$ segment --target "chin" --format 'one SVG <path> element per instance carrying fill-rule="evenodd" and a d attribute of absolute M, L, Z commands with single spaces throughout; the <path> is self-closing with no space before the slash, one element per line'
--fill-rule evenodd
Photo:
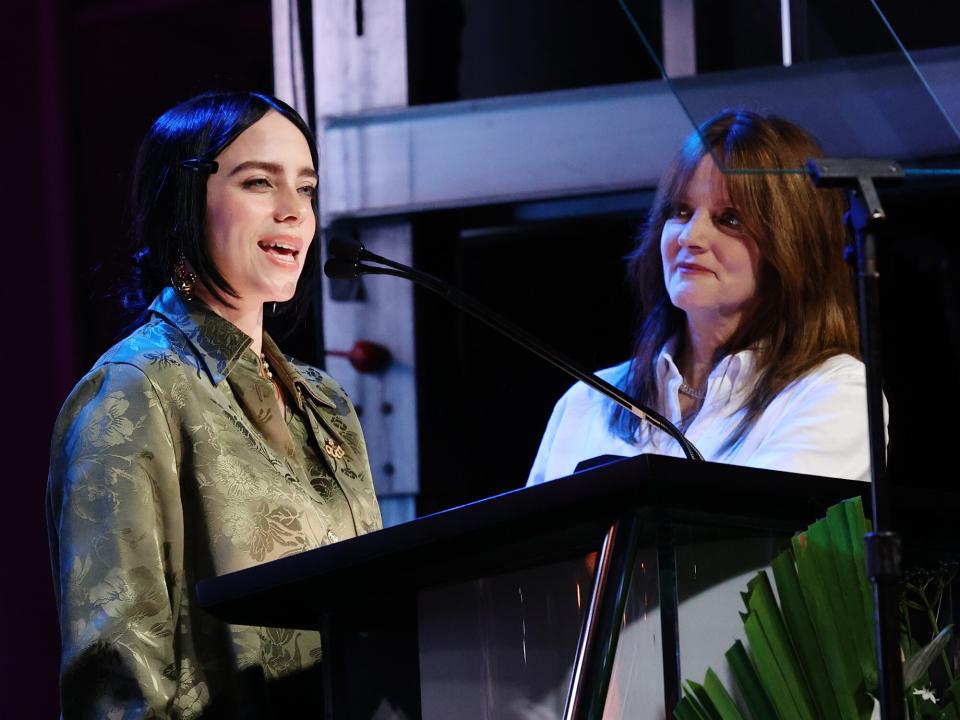
<path fill-rule="evenodd" d="M 274 303 L 283 303 L 288 302 L 294 298 L 294 292 L 289 294 L 277 294 L 264 301 L 264 305 L 268 305 Z"/>
<path fill-rule="evenodd" d="M 685 291 L 668 293 L 672 304 L 679 309 L 685 312 L 695 311 L 710 304 L 705 299 L 694 292 Z"/>
<path fill-rule="evenodd" d="M 291 285 L 278 288 L 272 288 L 270 292 L 264 294 L 265 303 L 276 302 L 278 303 L 290 301 L 296 295 L 297 285 L 298 284 L 294 283 Z"/>

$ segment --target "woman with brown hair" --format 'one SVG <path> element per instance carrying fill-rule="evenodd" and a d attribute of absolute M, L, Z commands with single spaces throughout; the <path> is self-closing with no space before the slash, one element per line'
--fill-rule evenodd
<path fill-rule="evenodd" d="M 631 360 L 599 374 L 680 426 L 707 460 L 861 480 L 870 479 L 864 366 L 858 358 L 858 336 L 852 276 L 844 261 L 843 197 L 838 190 L 817 189 L 801 171 L 807 158 L 823 154 L 807 132 L 785 120 L 746 112 L 725 111 L 704 123 L 687 141 L 662 177 L 648 221 L 628 264 L 630 283 L 637 289 L 642 319 Z M 529 479 L 529 485 L 570 474 L 581 460 L 603 454 L 632 455 L 643 453 L 682 455 L 678 443 L 579 383 L 560 399 L 548 424 Z"/>

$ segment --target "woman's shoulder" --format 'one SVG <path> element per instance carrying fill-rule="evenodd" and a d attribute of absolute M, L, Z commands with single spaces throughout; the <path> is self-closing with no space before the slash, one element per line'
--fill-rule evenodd
<path fill-rule="evenodd" d="M 197 368 L 198 361 L 187 340 L 177 328 L 156 317 L 137 328 L 106 351 L 94 364 L 93 371 L 105 365 L 129 365 L 137 368 L 150 379 L 160 380 L 172 371 L 181 371 L 185 367 Z"/>
<path fill-rule="evenodd" d="M 162 386 L 153 381 L 140 367 L 128 362 L 116 362 L 102 359 L 79 380 L 65 400 L 54 425 L 51 440 L 51 468 L 63 467 L 63 463 L 70 464 L 73 452 L 92 457 L 102 450 L 116 453 L 116 446 L 125 446 L 138 437 L 149 437 L 158 447 L 161 443 L 153 433 L 168 434 L 170 420 L 162 398 Z"/>
<path fill-rule="evenodd" d="M 859 400 L 866 394 L 866 378 L 865 365 L 860 359 L 844 353 L 828 357 L 794 380 L 783 389 L 775 399 L 776 403 L 789 405 L 827 402 L 831 405 L 853 402 L 859 406 Z"/>
<path fill-rule="evenodd" d="M 841 353 L 829 357 L 814 369 L 815 372 L 830 373 L 841 373 L 846 372 L 863 373 L 865 365 L 862 360 L 845 353 Z"/>
<path fill-rule="evenodd" d="M 181 365 L 181 361 L 159 335 L 157 328 L 148 323 L 134 330 L 128 335 L 116 343 L 99 357 L 88 372 L 80 379 L 71 395 L 76 395 L 84 389 L 99 391 L 103 385 L 118 386 L 118 390 L 139 388 L 151 385 L 150 376 L 167 367 Z"/>
<path fill-rule="evenodd" d="M 861 360 L 845 353 L 829 356 L 795 381 L 798 386 L 820 385 L 825 383 L 848 382 L 853 382 L 861 384 L 865 383 L 865 365 Z"/>
<path fill-rule="evenodd" d="M 183 376 L 192 374 L 183 372 L 185 368 L 196 368 L 197 363 L 188 348 L 180 347 L 176 340 L 176 334 L 162 323 L 151 321 L 137 328 L 106 351 L 79 380 L 65 400 L 59 420 L 67 420 L 92 402 L 103 402 L 112 408 L 116 403 L 137 404 L 155 402 L 165 391 L 176 386 Z"/>

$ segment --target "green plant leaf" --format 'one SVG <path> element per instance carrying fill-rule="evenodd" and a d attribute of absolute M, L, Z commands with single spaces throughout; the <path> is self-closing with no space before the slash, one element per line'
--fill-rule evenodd
<path fill-rule="evenodd" d="M 906 662 L 903 669 L 904 679 L 904 687 L 909 688 L 923 678 L 930 666 L 937 658 L 950 641 L 953 625 L 948 625 L 940 631 L 935 638 Z"/>
<path fill-rule="evenodd" d="M 840 711 L 826 667 L 826 663 L 803 596 L 792 553 L 784 552 L 774 559 L 772 568 L 785 622 L 803 668 L 815 703 L 818 717 L 840 717 Z"/>
<path fill-rule="evenodd" d="M 676 720 L 709 720 L 694 699 L 690 696 L 685 695 L 676 706 L 673 713 Z"/>
<path fill-rule="evenodd" d="M 705 689 L 701 684 L 687 680 L 685 692 L 693 696 L 696 700 L 700 710 L 703 714 L 706 720 L 723 720 L 719 712 L 714 706 Z"/>
<path fill-rule="evenodd" d="M 826 669 L 840 712 L 838 717 L 842 720 L 859 720 L 862 714 L 854 697 L 860 685 L 859 681 L 860 667 L 856 660 L 849 657 L 847 648 L 844 644 L 844 634 L 838 626 L 837 614 L 831 600 L 833 584 L 824 579 L 829 576 L 825 563 L 829 560 L 828 533 L 819 520 L 807 532 L 794 537 L 793 544 L 797 573 L 800 581 L 802 593 L 826 663 Z M 812 532 L 821 523 L 820 532 Z"/>
<path fill-rule="evenodd" d="M 733 673 L 736 684 L 752 720 L 777 720 L 777 715 L 772 703 L 762 685 L 754 667 L 741 641 L 737 640 L 735 644 L 726 652 L 725 656 Z"/>
<path fill-rule="evenodd" d="M 736 706 L 732 698 L 724 687 L 716 674 L 712 669 L 708 669 L 706 675 L 704 683 L 704 690 L 722 720 L 745 720 Z"/>
<path fill-rule="evenodd" d="M 700 712 L 695 703 L 689 697 L 683 697 L 673 710 L 673 716 L 678 720 L 707 720 Z"/>
<path fill-rule="evenodd" d="M 776 710 L 777 716 L 783 720 L 802 720 L 802 718 L 769 642 L 756 615 L 751 612 L 744 620 L 745 633 L 749 643 L 749 651 L 761 682 Z"/>
<path fill-rule="evenodd" d="M 957 678 L 947 689 L 945 693 L 945 700 L 947 704 L 944 715 L 944 718 L 950 717 L 954 720 L 960 720 L 960 678 Z"/>
<path fill-rule="evenodd" d="M 859 667 L 856 677 L 863 680 L 868 690 L 876 688 L 877 678 L 874 648 L 871 639 L 872 602 L 865 606 L 861 591 L 860 577 L 865 577 L 864 540 L 861 530 L 863 523 L 862 509 L 859 514 L 862 521 L 855 520 L 857 512 L 848 512 L 850 500 L 828 508 L 826 522 L 833 550 L 831 555 L 836 576 L 837 600 L 845 617 L 845 627 Z"/>
<path fill-rule="evenodd" d="M 801 720 L 813 720 L 815 716 L 815 705 L 779 608 L 766 572 L 761 572 L 748 582 L 748 591 L 744 598 L 748 609 L 748 615 L 754 616 L 759 624 L 771 654 L 779 670 L 779 674 L 789 694 L 790 702 L 794 709 L 794 715 Z M 765 680 L 765 668 L 760 665 L 758 656 L 758 668 L 761 680 Z M 754 651 L 754 638 L 748 633 L 751 651 Z M 775 696 L 774 703 L 781 709 Z"/>
<path fill-rule="evenodd" d="M 874 614 L 875 606 L 873 586 L 867 574 L 864 536 L 872 530 L 872 523 L 865 517 L 862 500 L 859 496 L 843 502 L 846 513 L 848 525 L 851 529 L 851 536 L 853 556 L 856 564 L 856 574 L 857 582 L 860 592 L 861 604 L 864 609 L 862 616 L 864 624 L 864 633 L 867 640 L 869 657 L 871 658 L 869 680 L 872 673 L 873 681 L 870 687 L 876 687 L 876 642 L 874 622 Z"/>
<path fill-rule="evenodd" d="M 808 531 L 808 554 L 818 565 L 818 576 L 822 590 L 827 594 L 830 612 L 830 617 L 827 626 L 832 627 L 841 646 L 845 651 L 840 655 L 846 678 L 854 686 L 862 675 L 856 639 L 856 624 L 858 620 L 856 613 L 850 609 L 850 588 L 842 580 L 843 576 L 840 557 L 846 550 L 846 533 L 843 527 L 843 539 L 836 537 L 836 531 L 831 528 L 831 524 L 825 519 L 813 524 Z M 838 546 L 838 542 L 842 542 L 844 546 Z"/>
<path fill-rule="evenodd" d="M 677 716 L 678 720 L 772 720 L 813 720 L 820 717 L 841 720 L 870 720 L 876 704 L 868 693 L 876 684 L 873 630 L 873 592 L 866 575 L 863 537 L 869 528 L 859 497 L 830 508 L 824 518 L 793 539 L 792 550 L 778 556 L 772 564 L 780 605 L 765 572 L 754 576 L 743 595 L 746 611 L 741 614 L 750 654 L 739 640 L 726 654 L 743 702 L 739 709 L 714 672 L 709 669 L 703 685 L 687 682 Z M 943 717 L 960 720 L 960 682 L 956 684 Z M 911 669 L 924 672 L 941 646 L 932 646 Z"/>

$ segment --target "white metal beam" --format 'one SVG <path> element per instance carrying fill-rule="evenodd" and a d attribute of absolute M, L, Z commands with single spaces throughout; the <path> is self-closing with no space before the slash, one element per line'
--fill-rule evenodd
<path fill-rule="evenodd" d="M 395 360 L 385 373 L 375 376 L 358 374 L 346 359 L 328 356 L 327 367 L 363 411 L 362 422 L 377 491 L 385 524 L 390 525 L 414 518 L 414 499 L 418 490 L 417 421 L 412 287 L 402 282 L 383 282 L 382 278 L 365 279 L 366 293 L 363 302 L 338 302 L 330 296 L 328 283 L 323 305 L 323 340 L 328 349 L 349 350 L 359 338 L 387 345 Z M 363 24 L 358 24 L 356 0 L 313 0 L 313 24 L 315 97 L 321 170 L 320 203 L 322 217 L 337 191 L 329 169 L 340 165 L 339 155 L 332 150 L 325 116 L 360 112 L 375 108 L 404 106 L 407 100 L 405 0 L 362 0 Z M 359 229 L 363 243 L 383 254 L 408 263 L 411 255 L 410 225 L 403 219 L 374 228 Z"/>
<path fill-rule="evenodd" d="M 325 223 L 340 218 L 400 215 L 425 210 L 600 193 L 653 187 L 682 138 L 692 130 L 692 122 L 665 82 L 658 81 L 360 113 L 325 119 Z M 900 55 L 885 55 L 697 76 L 676 81 L 683 102 L 698 123 L 724 107 L 747 107 L 780 114 L 812 130 L 830 154 L 902 159 L 957 154 L 960 141 L 924 92 L 921 81 Z M 915 54 L 918 64 L 940 96 L 946 109 L 960 114 L 960 47 Z"/>

